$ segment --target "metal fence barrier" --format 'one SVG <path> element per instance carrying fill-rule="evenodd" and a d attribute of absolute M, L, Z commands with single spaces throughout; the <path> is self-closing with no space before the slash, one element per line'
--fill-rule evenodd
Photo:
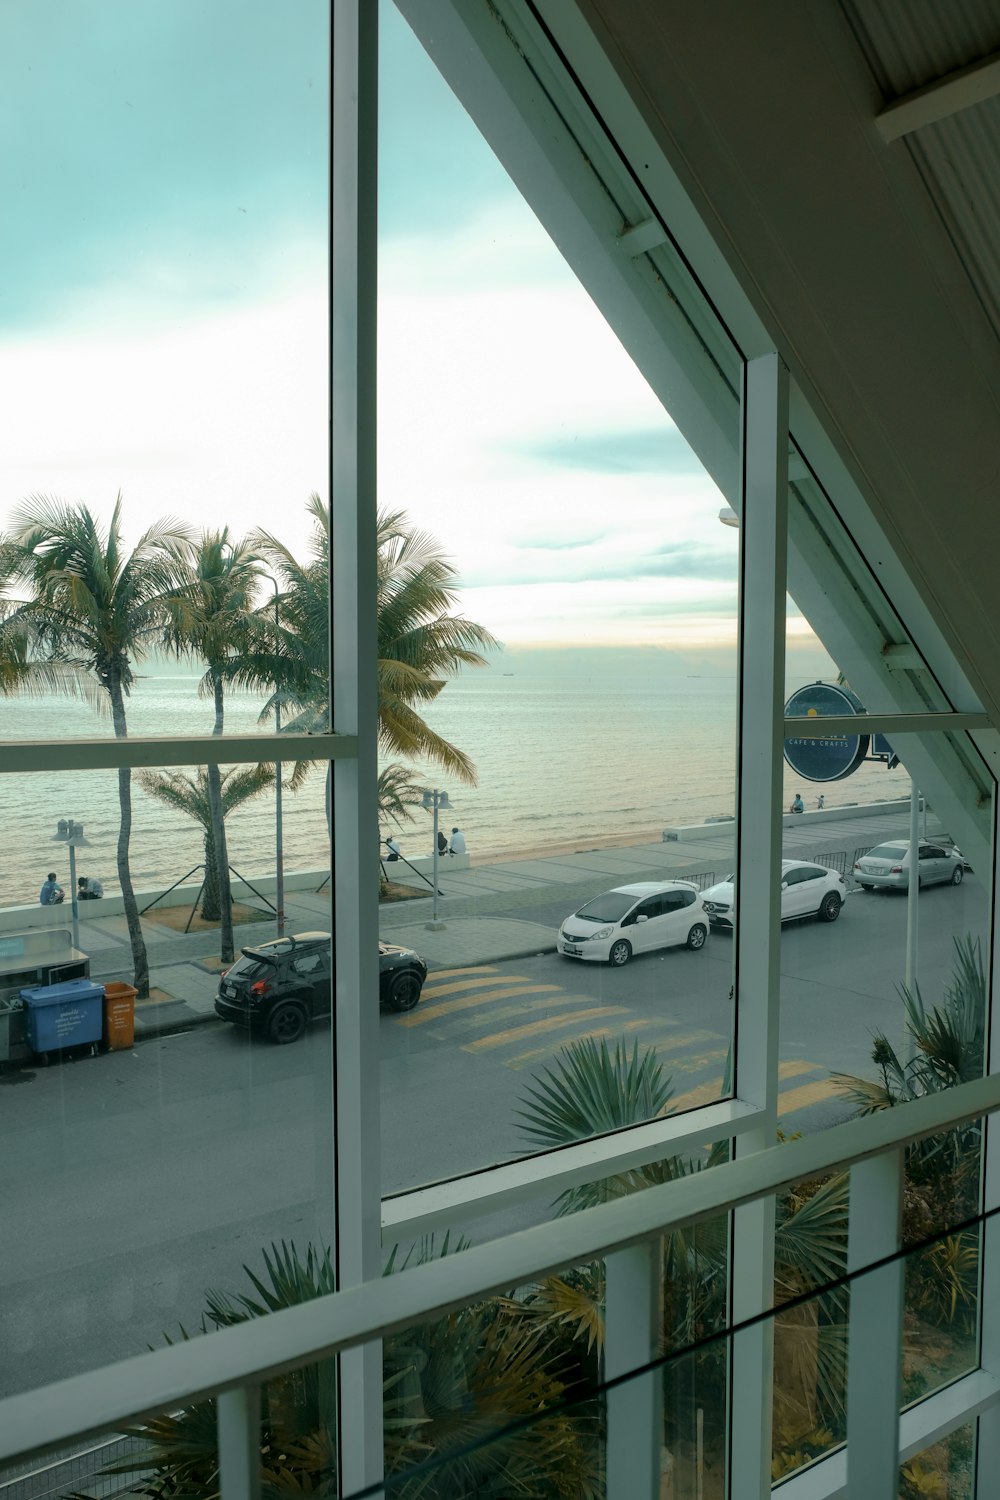
<path fill-rule="evenodd" d="M 95 1500 L 113 1500 L 134 1494 L 139 1475 L 136 1470 L 124 1475 L 101 1475 L 99 1471 L 110 1465 L 133 1460 L 149 1446 L 138 1438 L 118 1437 L 73 1453 L 56 1456 L 49 1463 L 39 1466 L 35 1464 L 18 1472 L 10 1468 L 0 1470 L 0 1500 L 61 1500 L 71 1490 L 91 1497 Z"/>

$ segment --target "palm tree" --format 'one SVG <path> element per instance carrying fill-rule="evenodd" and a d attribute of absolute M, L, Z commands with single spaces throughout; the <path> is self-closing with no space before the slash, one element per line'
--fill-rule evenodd
<path fill-rule="evenodd" d="M 146 792 L 164 804 L 183 812 L 195 820 L 203 830 L 205 873 L 201 912 L 205 921 L 219 921 L 226 909 L 222 894 L 223 886 L 215 828 L 215 809 L 211 789 L 211 767 L 199 768 L 193 777 L 179 771 L 167 772 L 139 771 L 138 780 Z M 229 770 L 221 775 L 219 790 L 220 808 L 223 818 L 247 801 L 263 793 L 274 785 L 274 774 L 269 765 Z M 229 912 L 230 935 L 232 931 L 231 906 Z M 229 892 L 228 879 L 224 889 Z M 235 955 L 230 950 L 229 961 Z"/>
<path fill-rule="evenodd" d="M 475 783 L 475 769 L 467 756 L 426 724 L 415 706 L 434 700 L 461 665 L 486 665 L 482 652 L 498 645 L 487 629 L 455 613 L 457 573 L 431 536 L 412 527 L 402 512 L 379 512 L 377 530 L 377 594 L 379 746 L 385 756 L 423 756 L 466 782 Z M 248 537 L 248 544 L 266 559 L 284 582 L 280 611 L 284 629 L 278 663 L 267 652 L 267 630 L 261 636 L 262 650 L 246 659 L 241 679 L 254 684 L 279 682 L 286 699 L 298 707 L 298 716 L 286 727 L 304 730 L 325 727 L 329 722 L 329 581 L 330 523 L 327 509 L 315 493 L 307 504 L 314 523 L 309 562 L 301 565 L 275 536 L 259 530 Z"/>
<path fill-rule="evenodd" d="M 487 629 L 452 612 L 456 602 L 457 573 L 429 533 L 413 529 L 403 512 L 381 512 L 377 522 L 377 585 L 379 709 L 379 743 L 386 754 L 424 756 L 466 782 L 475 783 L 475 769 L 466 755 L 430 729 L 413 705 L 432 701 L 443 689 L 446 679 L 464 665 L 485 666 L 484 650 L 497 649 L 498 643 Z"/>
<path fill-rule="evenodd" d="M 179 654 L 195 654 L 208 664 L 200 691 L 212 695 L 215 712 L 213 736 L 224 734 L 224 670 L 245 640 L 260 572 L 258 559 L 246 543 L 231 542 L 228 527 L 220 531 L 208 532 L 178 548 L 177 561 L 184 582 L 164 600 L 171 617 L 164 643 Z M 207 786 L 211 815 L 214 872 L 211 905 L 219 907 L 213 918 L 221 921 L 220 940 L 222 962 L 231 963 L 234 954 L 229 863 L 219 763 L 210 763 L 207 769 Z"/>
<path fill-rule="evenodd" d="M 31 497 L 13 516 L 13 531 L 0 546 L 0 573 L 30 590 L 30 599 L 11 613 L 7 627 L 23 631 L 38 662 L 90 673 L 108 698 L 116 738 L 127 738 L 126 701 L 134 681 L 133 662 L 141 659 L 162 630 L 164 596 L 177 582 L 173 549 L 187 537 L 186 528 L 174 521 L 157 522 L 144 533 L 129 554 L 121 538 L 122 499 L 118 495 L 106 532 L 85 505 L 71 505 L 45 496 Z M 129 851 L 132 821 L 131 770 L 125 766 L 118 771 L 120 825 L 117 852 L 117 870 L 131 945 L 135 986 L 140 999 L 149 996 L 148 961 L 130 872 Z"/>
<path fill-rule="evenodd" d="M 597 1479 L 598 1424 L 589 1409 L 564 1408 L 568 1379 L 547 1328 L 515 1298 L 493 1298 L 386 1338 L 382 1351 L 387 1489 L 402 1500 L 465 1500 L 465 1496 L 517 1496 L 524 1500 L 595 1500 L 603 1490 Z M 324 1360 L 269 1381 L 262 1391 L 260 1440 L 262 1493 L 270 1500 L 283 1496 L 333 1496 L 336 1492 L 335 1360 Z M 102 1473 L 133 1476 L 131 1493 L 158 1500 L 217 1495 L 218 1467 L 215 1399 L 147 1420 L 128 1433 L 142 1441 L 139 1457 L 112 1464 Z M 263 1252 L 264 1270 L 259 1274 L 244 1266 L 252 1289 L 233 1295 L 209 1291 L 202 1323 L 204 1330 L 230 1327 L 335 1291 L 336 1281 L 330 1249 L 309 1244 L 305 1256 L 284 1241 Z M 391 1251 L 385 1274 L 435 1256 L 461 1252 L 463 1241 L 449 1247 L 447 1239 L 438 1253 L 431 1242 L 397 1264 L 396 1250 Z"/>
<path fill-rule="evenodd" d="M 531 1150 L 550 1149 L 669 1115 L 674 1090 L 654 1050 L 617 1043 L 612 1051 L 605 1039 L 585 1038 L 570 1044 L 525 1087 L 518 1125 Z M 818 1416 L 832 1422 L 842 1417 L 846 1350 L 846 1306 L 842 1293 L 833 1292 L 819 1304 L 816 1298 L 775 1321 L 776 1362 L 782 1374 L 776 1390 L 778 1433 L 794 1415 L 797 1428 L 814 1429 Z M 846 1266 L 847 1177 L 843 1174 L 793 1190 L 779 1200 L 775 1239 L 775 1289 L 778 1302 L 809 1292 L 840 1277 Z M 681 1351 L 706 1334 L 726 1328 L 727 1223 L 722 1217 L 664 1236 L 661 1284 L 665 1351 Z M 556 1202 L 557 1213 L 564 1214 L 707 1170 L 727 1159 L 728 1143 L 716 1142 L 704 1157 L 669 1156 L 606 1179 L 566 1190 Z M 548 1320 L 571 1324 L 601 1351 L 603 1343 L 603 1268 L 588 1267 L 568 1286 L 551 1277 L 530 1300 Z M 666 1371 L 667 1408 L 679 1431 L 690 1431 L 692 1386 L 706 1412 L 724 1413 L 725 1357 L 722 1342 L 699 1351 L 692 1370 Z"/>

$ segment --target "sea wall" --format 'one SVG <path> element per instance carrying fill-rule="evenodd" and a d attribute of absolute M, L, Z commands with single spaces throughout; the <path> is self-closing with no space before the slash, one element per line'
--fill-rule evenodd
<path fill-rule="evenodd" d="M 0 933 L 23 932 L 53 928 L 65 928 L 73 913 L 68 891 L 66 900 L 58 905 L 44 907 L 36 902 L 0 908 Z M 140 911 L 154 903 L 168 907 L 190 907 L 198 897 L 201 885 L 197 882 L 137 891 L 136 898 Z M 394 882 L 430 888 L 433 859 L 428 855 L 386 864 L 386 872 Z M 256 892 L 273 901 L 276 888 L 276 876 L 272 873 L 252 877 L 246 881 L 233 877 L 231 886 L 234 900 L 254 904 Z M 123 897 L 119 894 L 111 893 L 98 900 L 78 902 L 79 922 L 124 915 Z M 286 871 L 284 878 L 285 891 L 317 890 L 329 882 L 329 874 L 321 870 Z M 439 861 L 439 872 L 470 869 L 470 856 L 466 854 L 442 857 Z"/>
<path fill-rule="evenodd" d="M 845 817 L 850 819 L 879 816 L 909 811 L 910 798 L 879 802 L 852 804 L 842 804 L 828 808 L 808 810 L 800 814 L 783 813 L 782 827 L 804 827 L 825 822 L 843 821 Z M 732 819 L 716 819 L 698 824 L 665 828 L 661 834 L 664 842 L 689 842 L 716 837 Z"/>

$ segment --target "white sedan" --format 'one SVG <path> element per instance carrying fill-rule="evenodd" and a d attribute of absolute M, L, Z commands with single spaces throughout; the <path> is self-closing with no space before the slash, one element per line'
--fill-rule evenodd
<path fill-rule="evenodd" d="M 614 888 L 593 899 L 565 920 L 558 933 L 557 951 L 566 957 L 605 962 L 616 967 L 624 965 L 635 954 L 677 945 L 698 949 L 703 947 L 709 931 L 707 913 L 697 888 L 689 882 L 641 882 Z"/>
<path fill-rule="evenodd" d="M 781 868 L 781 922 L 812 916 L 827 923 L 837 920 L 847 894 L 846 879 L 836 871 L 824 866 L 796 860 L 783 860 Z M 735 924 L 735 877 L 731 874 L 726 880 L 703 891 L 704 905 L 713 926 L 731 931 Z"/>

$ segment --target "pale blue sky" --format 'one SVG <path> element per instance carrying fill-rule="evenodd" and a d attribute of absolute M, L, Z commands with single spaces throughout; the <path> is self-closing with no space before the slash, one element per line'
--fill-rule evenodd
<path fill-rule="evenodd" d="M 35 331 L 68 320 L 78 327 L 90 306 L 98 319 L 109 282 L 143 288 L 149 315 L 187 316 L 197 306 L 230 306 L 261 293 L 273 273 L 275 252 L 290 239 L 324 240 L 326 232 L 327 58 L 325 0 L 8 0 L 0 9 L 0 131 L 8 148 L 0 158 L 0 192 L 5 208 L 0 224 L 0 328 Z"/>
<path fill-rule="evenodd" d="M 1 157 L 0 392 L 7 436 L 0 454 L 0 513 L 32 493 L 57 494 L 107 513 L 120 488 L 132 536 L 159 515 L 175 514 L 198 525 L 268 526 L 299 548 L 306 544 L 305 496 L 326 486 L 328 41 L 326 0 L 8 0 L 0 9 L 0 128 L 17 147 Z M 383 0 L 380 123 L 380 496 L 441 537 L 465 579 L 464 608 L 510 641 L 708 642 L 732 635 L 736 536 L 717 525 L 719 495 L 394 8 Z"/>

